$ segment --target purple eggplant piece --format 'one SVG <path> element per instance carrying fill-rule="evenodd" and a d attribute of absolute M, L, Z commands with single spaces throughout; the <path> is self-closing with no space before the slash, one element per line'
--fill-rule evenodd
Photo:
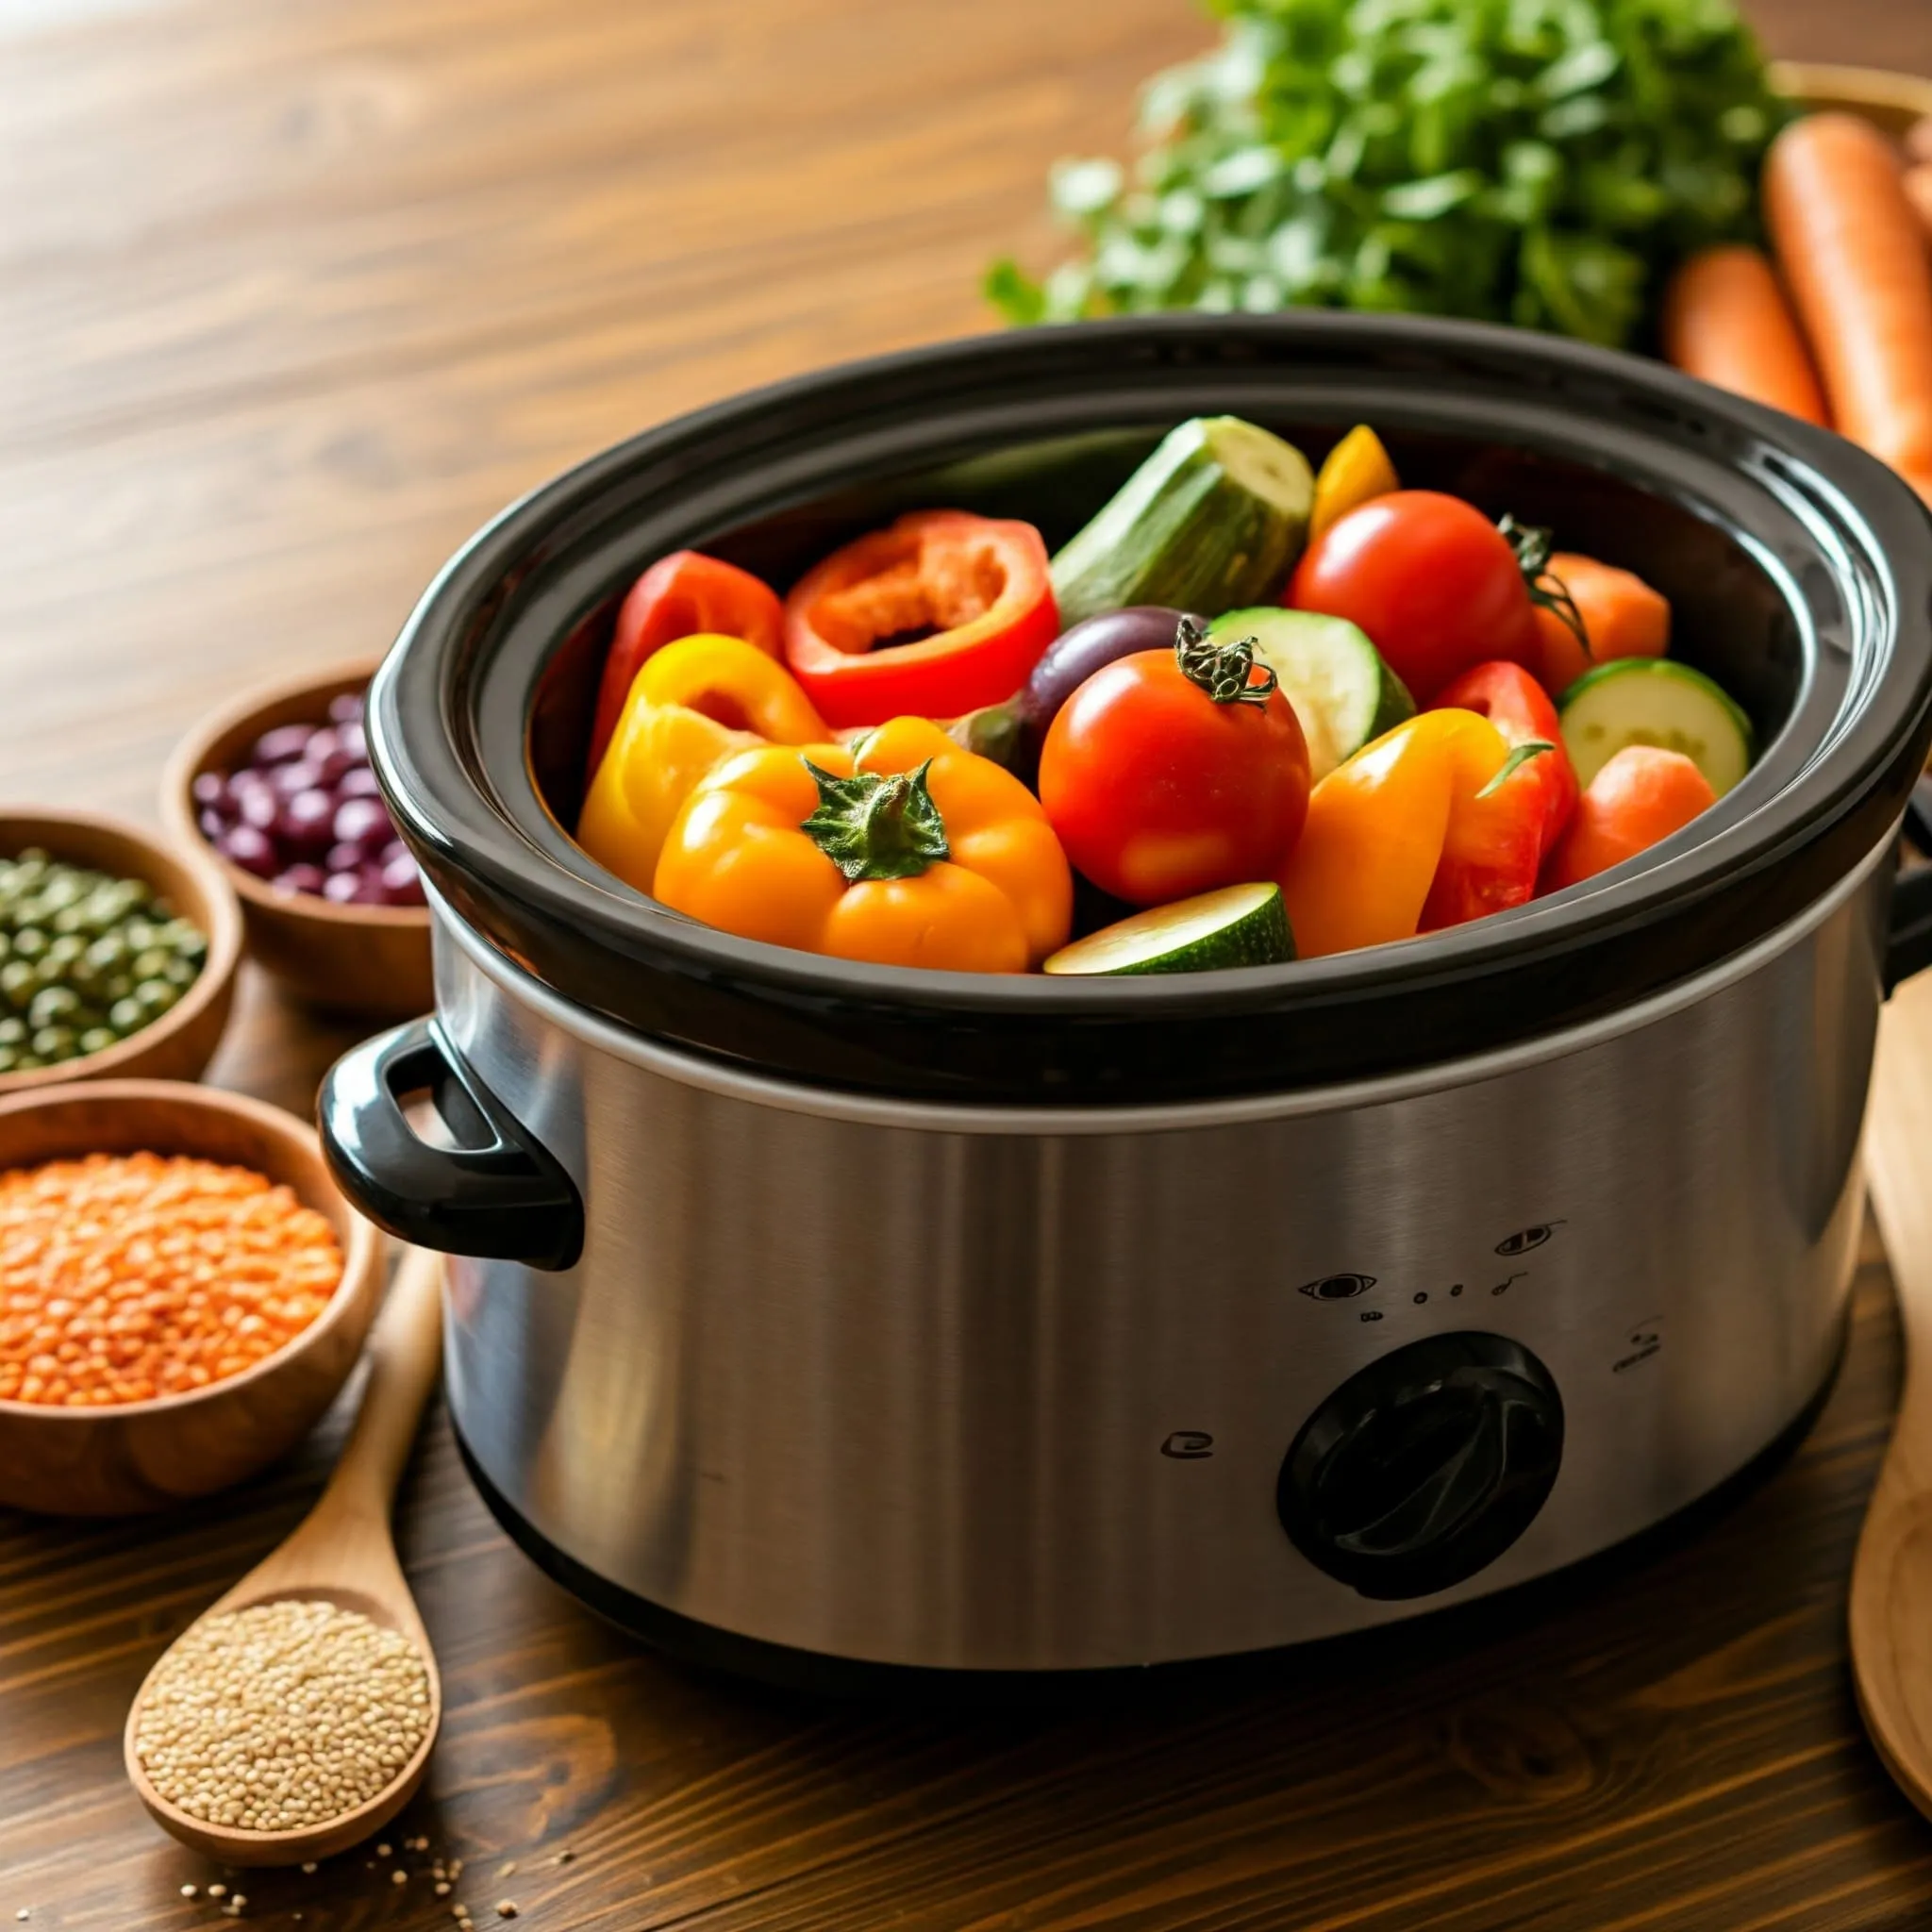
<path fill-rule="evenodd" d="M 1141 606 L 1099 613 L 1071 627 L 1050 645 L 1035 666 L 1024 688 L 1010 700 L 970 714 L 952 726 L 952 735 L 967 747 L 1009 768 L 1031 784 L 1048 728 L 1063 704 L 1091 675 L 1124 657 L 1147 650 L 1172 650 L 1183 612 L 1162 607 Z"/>

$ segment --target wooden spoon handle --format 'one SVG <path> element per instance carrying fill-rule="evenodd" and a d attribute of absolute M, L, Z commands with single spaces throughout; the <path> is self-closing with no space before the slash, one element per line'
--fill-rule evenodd
<path fill-rule="evenodd" d="M 1854 1563 L 1848 1607 L 1851 1662 L 1859 1708 L 1878 1754 L 1908 1799 L 1932 1815 L 1932 974 L 1901 987 L 1882 1015 L 1867 1131 L 1866 1158 L 1873 1206 L 1888 1250 L 1905 1337 L 1906 1376 L 1890 1444 L 1868 1507 Z"/>
<path fill-rule="evenodd" d="M 431 1251 L 406 1248 L 370 1343 L 371 1367 L 356 1424 L 315 1514 L 373 1513 L 384 1523 L 441 1362 L 442 1257 Z"/>
<path fill-rule="evenodd" d="M 1907 1371 L 1888 1466 L 1900 1462 L 1916 1488 L 1932 1487 L 1932 974 L 1899 988 L 1882 1016 L 1867 1132 L 1867 1162 L 1873 1206 L 1887 1248 L 1905 1334 Z"/>

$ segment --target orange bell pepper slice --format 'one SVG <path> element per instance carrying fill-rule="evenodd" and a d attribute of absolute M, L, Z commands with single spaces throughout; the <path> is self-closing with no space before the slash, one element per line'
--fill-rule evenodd
<path fill-rule="evenodd" d="M 850 746 L 747 750 L 723 763 L 692 791 L 664 843 L 653 888 L 660 902 L 706 924 L 745 938 L 871 963 L 958 971 L 1021 973 L 1066 941 L 1072 920 L 1072 871 L 1039 802 L 1012 774 L 958 746 L 929 720 L 907 717 L 889 722 Z"/>
<path fill-rule="evenodd" d="M 1314 787 L 1303 832 L 1279 878 L 1299 957 L 1312 958 L 1409 938 L 1424 930 L 1525 900 L 1534 892 L 1542 817 L 1541 788 L 1517 784 L 1517 773 L 1503 774 L 1512 749 L 1488 719 L 1459 708 L 1421 712 L 1364 748 Z"/>

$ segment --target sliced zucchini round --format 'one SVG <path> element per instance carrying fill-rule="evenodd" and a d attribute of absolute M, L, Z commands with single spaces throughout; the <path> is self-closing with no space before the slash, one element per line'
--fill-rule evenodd
<path fill-rule="evenodd" d="M 1252 637 L 1257 659 L 1273 670 L 1302 727 L 1309 751 L 1311 781 L 1318 782 L 1365 745 L 1415 713 L 1411 695 L 1359 627 L 1342 618 L 1269 606 L 1229 611 L 1213 622 L 1208 634 L 1218 642 Z"/>
<path fill-rule="evenodd" d="M 1671 659 L 1635 657 L 1613 659 L 1591 669 L 1566 690 L 1558 706 L 1563 739 L 1580 784 L 1586 788 L 1607 761 L 1624 746 L 1637 745 L 1674 750 L 1691 758 L 1720 798 L 1743 777 L 1754 758 L 1753 729 L 1745 713 L 1713 680 L 1691 667 Z"/>
<path fill-rule="evenodd" d="M 1273 883 L 1252 883 L 1227 887 L 1143 911 L 1071 943 L 1044 960 L 1043 971 L 1052 974 L 1137 974 L 1213 970 L 1285 963 L 1294 958 L 1292 940 L 1280 890 Z"/>

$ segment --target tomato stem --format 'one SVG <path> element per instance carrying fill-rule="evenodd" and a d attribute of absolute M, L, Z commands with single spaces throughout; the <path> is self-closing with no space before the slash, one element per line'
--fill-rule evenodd
<path fill-rule="evenodd" d="M 1575 639 L 1587 658 L 1593 658 L 1586 625 L 1576 602 L 1562 579 L 1549 567 L 1555 542 L 1551 529 L 1521 524 L 1507 512 L 1496 525 L 1515 554 L 1533 605 L 1552 611 Z"/>
<path fill-rule="evenodd" d="M 887 775 L 863 772 L 842 778 L 825 771 L 802 755 L 800 758 L 819 788 L 820 804 L 800 827 L 832 860 L 848 882 L 918 877 L 951 855 L 943 820 L 928 790 L 929 758 L 911 772 Z"/>
<path fill-rule="evenodd" d="M 1265 706 L 1279 685 L 1273 668 L 1256 664 L 1255 652 L 1258 640 L 1253 636 L 1225 641 L 1213 640 L 1192 617 L 1183 615 L 1176 628 L 1175 656 L 1182 675 L 1207 693 L 1216 704 L 1243 703 Z M 1259 681 L 1253 681 L 1257 667 L 1261 674 Z"/>

